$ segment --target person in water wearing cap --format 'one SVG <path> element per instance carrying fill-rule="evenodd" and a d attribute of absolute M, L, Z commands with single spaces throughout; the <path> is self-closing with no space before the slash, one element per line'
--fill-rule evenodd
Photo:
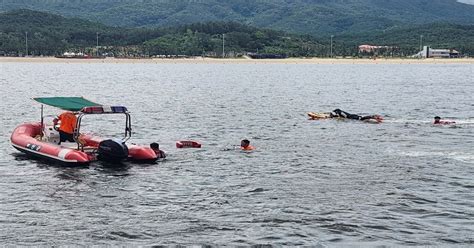
<path fill-rule="evenodd" d="M 330 113 L 330 117 L 333 118 L 338 117 L 340 118 L 344 118 L 356 120 L 360 120 L 365 121 L 363 120 L 377 119 L 377 116 L 375 115 L 366 116 L 362 116 L 354 114 L 351 114 L 340 109 L 335 109 L 334 111 Z"/>
<path fill-rule="evenodd" d="M 166 156 L 165 152 L 159 149 L 159 144 L 155 142 L 150 144 L 150 148 L 154 151 L 157 156 L 157 158 L 166 158 Z"/>
<path fill-rule="evenodd" d="M 58 131 L 60 135 L 60 140 L 58 144 L 61 144 L 61 142 L 69 141 L 70 142 L 75 142 L 73 134 L 76 127 L 77 118 L 73 112 L 68 111 L 63 113 L 53 120 L 55 127 L 58 123 L 58 121 L 60 121 L 60 125 Z"/>
<path fill-rule="evenodd" d="M 446 124 L 454 124 L 457 122 L 451 121 L 445 121 L 441 120 L 441 117 L 437 116 L 436 117 L 435 115 L 433 124 L 437 124 L 441 125 Z"/>
<path fill-rule="evenodd" d="M 255 149 L 256 148 L 250 145 L 250 141 L 246 139 L 245 139 L 241 141 L 241 149 L 246 151 L 250 151 Z"/>

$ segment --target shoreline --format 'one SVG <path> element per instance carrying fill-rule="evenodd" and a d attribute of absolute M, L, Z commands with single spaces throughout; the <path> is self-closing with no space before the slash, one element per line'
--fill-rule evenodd
<path fill-rule="evenodd" d="M 169 58 L 114 58 L 96 59 L 92 58 L 88 59 L 73 59 L 49 57 L 0 57 L 0 63 L 99 63 L 122 64 L 474 64 L 474 58 L 444 59 L 436 59 L 432 58 L 426 59 L 396 58 L 381 58 L 377 59 L 353 58 L 297 58 L 275 59 L 259 59 L 231 58 L 222 59 L 216 58 L 203 58 L 199 57 L 193 58 L 177 58 L 173 59 Z"/>

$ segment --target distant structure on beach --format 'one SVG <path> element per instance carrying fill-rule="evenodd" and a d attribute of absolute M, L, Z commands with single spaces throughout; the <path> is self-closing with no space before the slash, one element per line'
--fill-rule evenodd
<path fill-rule="evenodd" d="M 288 57 L 287 55 L 281 54 L 265 54 L 251 53 L 247 53 L 248 56 L 253 59 L 283 59 Z"/>
<path fill-rule="evenodd" d="M 57 56 L 55 57 L 66 58 L 87 58 L 90 56 L 81 52 L 76 53 L 74 52 L 64 52 L 61 56 Z"/>
<path fill-rule="evenodd" d="M 359 48 L 359 53 L 369 53 L 376 52 L 383 49 L 388 50 L 394 48 L 390 46 L 382 46 L 370 45 L 364 44 L 366 45 L 360 45 Z"/>
<path fill-rule="evenodd" d="M 460 58 L 461 54 L 457 51 L 453 49 L 432 49 L 432 48 L 428 46 L 424 46 L 422 51 L 421 51 L 412 57 L 423 58 Z"/>
<path fill-rule="evenodd" d="M 80 52 L 76 53 L 72 52 L 66 52 L 61 55 L 57 56 L 54 57 L 58 58 L 73 59 L 83 59 L 100 58 L 105 58 L 105 56 L 94 56 Z"/>

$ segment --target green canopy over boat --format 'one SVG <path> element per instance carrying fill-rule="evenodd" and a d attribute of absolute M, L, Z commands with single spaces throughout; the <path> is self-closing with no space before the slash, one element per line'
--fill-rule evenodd
<path fill-rule="evenodd" d="M 100 106 L 102 104 L 98 104 L 88 100 L 82 97 L 41 97 L 39 98 L 33 98 L 34 100 L 43 104 L 59 108 L 64 110 L 75 111 L 79 111 L 85 107 Z"/>

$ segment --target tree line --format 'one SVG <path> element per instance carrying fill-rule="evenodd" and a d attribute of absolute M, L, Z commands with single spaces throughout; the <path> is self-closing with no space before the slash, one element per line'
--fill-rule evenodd
<path fill-rule="evenodd" d="M 424 44 L 436 47 L 457 49 L 466 54 L 474 55 L 474 25 L 433 24 L 402 29 L 396 29 L 386 32 L 360 33 L 336 36 L 330 42 L 330 37 L 317 37 L 259 28 L 234 22 L 208 22 L 161 28 L 129 28 L 111 27 L 101 24 L 74 18 L 65 18 L 61 16 L 29 10 L 19 10 L 10 12 L 0 13 L 0 55 L 13 56 L 23 56 L 28 48 L 28 55 L 41 56 L 49 56 L 60 55 L 66 52 L 82 52 L 92 54 L 98 53 L 110 56 L 136 56 L 140 57 L 161 56 L 223 56 L 237 56 L 248 53 L 273 54 L 278 54 L 290 57 L 326 57 L 333 56 L 349 56 L 354 57 L 375 55 L 359 53 L 358 46 L 362 44 L 368 44 L 389 46 L 392 48 L 377 51 L 377 56 L 408 56 L 418 52 L 420 45 L 420 34 L 424 35 Z M 99 51 L 95 50 L 98 41 Z"/>

